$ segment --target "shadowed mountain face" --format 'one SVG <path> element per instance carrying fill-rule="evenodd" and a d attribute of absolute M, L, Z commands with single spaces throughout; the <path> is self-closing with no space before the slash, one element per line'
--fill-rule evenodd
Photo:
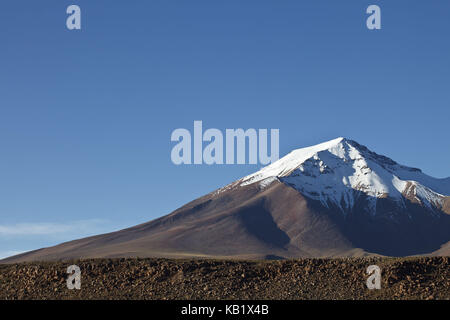
<path fill-rule="evenodd" d="M 61 260 L 79 258 L 129 257 L 196 257 L 273 259 L 271 258 L 358 256 L 373 254 L 396 256 L 432 254 L 437 255 L 449 255 L 450 241 L 450 198 L 444 195 L 450 186 L 448 179 L 434 179 L 423 174 L 420 170 L 402 166 L 387 158 L 376 154 L 353 141 L 342 139 L 337 139 L 324 144 L 295 151 L 271 165 L 254 174 L 189 203 L 168 215 L 144 224 L 116 232 L 73 241 L 56 246 L 19 255 L 2 261 L 8 263 L 36 260 Z"/>

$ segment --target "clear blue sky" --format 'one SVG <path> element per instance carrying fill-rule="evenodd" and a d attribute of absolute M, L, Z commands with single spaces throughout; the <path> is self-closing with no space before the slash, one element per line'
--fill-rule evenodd
<path fill-rule="evenodd" d="M 177 128 L 192 128 L 194 120 L 202 120 L 205 128 L 280 128 L 280 154 L 341 136 L 351 138 L 401 163 L 419 168 L 436 177 L 450 176 L 449 120 L 450 116 L 450 1 L 393 1 L 205 0 L 179 1 L 5 0 L 0 7 L 0 256 L 49 245 L 86 235 L 109 231 L 147 221 L 168 213 L 185 203 L 256 170 L 259 166 L 174 166 L 170 159 L 170 133 Z M 365 10 L 369 4 L 379 4 L 382 10 L 382 31 L 368 31 Z M 82 9 L 82 31 L 66 30 L 66 7 L 77 3 Z"/>

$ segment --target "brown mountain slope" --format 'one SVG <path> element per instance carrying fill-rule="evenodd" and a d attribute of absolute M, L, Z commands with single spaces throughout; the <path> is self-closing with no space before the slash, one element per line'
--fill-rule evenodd
<path fill-rule="evenodd" d="M 55 260 L 76 258 L 125 257 L 147 257 L 151 256 L 180 257 L 192 256 L 203 257 L 268 258 L 274 257 L 347 256 L 363 255 L 365 251 L 353 247 L 351 243 L 342 233 L 339 227 L 328 215 L 319 213 L 310 207 L 306 199 L 298 192 L 282 183 L 276 181 L 263 190 L 256 184 L 207 195 L 184 206 L 169 215 L 150 222 L 120 231 L 73 241 L 23 254 L 3 260 L 8 263 L 37 260 Z"/>
<path fill-rule="evenodd" d="M 445 213 L 450 215 L 450 197 L 446 197 L 444 201 L 443 210 Z"/>
<path fill-rule="evenodd" d="M 450 241 L 445 244 L 438 250 L 433 253 L 434 256 L 450 256 Z M 446 214 L 450 215 L 450 197 L 446 197 L 444 203 L 443 208 L 443 210 Z"/>
<path fill-rule="evenodd" d="M 436 251 L 431 255 L 436 256 L 450 256 L 450 242 L 449 242 L 445 244 L 438 250 Z"/>
<path fill-rule="evenodd" d="M 440 246 L 450 241 L 450 216 L 443 213 L 433 216 L 416 203 L 407 202 L 405 212 L 399 212 L 390 199 L 377 199 L 376 215 L 366 212 L 368 200 L 373 200 L 361 195 L 356 197 L 357 202 L 353 209 L 344 214 L 338 209 L 307 198 L 294 189 L 276 180 L 268 185 L 258 183 L 242 186 L 233 185 L 227 189 L 223 189 L 204 196 L 159 219 L 127 229 L 111 233 L 73 241 L 23 254 L 3 260 L 2 263 L 43 260 L 58 260 L 88 258 L 139 257 L 192 257 L 237 258 L 319 257 L 356 256 L 371 254 L 399 256 L 426 254 L 447 255 L 449 250 Z"/>

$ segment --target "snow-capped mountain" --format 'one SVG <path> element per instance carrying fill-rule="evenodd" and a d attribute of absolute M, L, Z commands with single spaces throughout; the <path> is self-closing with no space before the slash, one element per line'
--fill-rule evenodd
<path fill-rule="evenodd" d="M 450 179 L 436 179 L 425 174 L 419 169 L 403 166 L 384 156 L 376 154 L 365 147 L 354 141 L 343 138 L 338 138 L 333 140 L 310 147 L 295 150 L 272 164 L 253 174 L 244 178 L 240 182 L 241 186 L 259 182 L 264 186 L 275 179 L 287 184 L 312 199 L 317 200 L 327 207 L 333 205 L 338 208 L 344 213 L 355 206 L 356 200 L 362 195 L 368 196 L 369 201 L 367 210 L 375 214 L 377 199 L 390 198 L 404 208 L 406 200 L 415 201 L 429 208 L 431 212 L 442 209 L 444 201 L 446 195 L 450 195 Z"/>
<path fill-rule="evenodd" d="M 191 202 L 163 217 L 128 229 L 69 242 L 54 247 L 41 249 L 9 258 L 2 262 L 113 257 L 146 257 L 150 256 L 171 257 L 257 258 L 363 256 L 374 254 L 393 256 L 422 255 L 450 255 L 450 178 L 438 179 L 428 176 L 417 169 L 403 166 L 384 156 L 376 154 L 354 141 L 342 138 L 338 138 L 315 146 L 296 150 L 261 170 Z"/>

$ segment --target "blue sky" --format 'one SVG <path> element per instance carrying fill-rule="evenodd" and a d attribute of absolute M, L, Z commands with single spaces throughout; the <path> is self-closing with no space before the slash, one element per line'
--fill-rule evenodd
<path fill-rule="evenodd" d="M 191 1 L 162 1 L 6 0 L 0 6 L 0 256 L 50 245 L 84 236 L 118 229 L 147 221 L 168 213 L 185 203 L 258 169 L 255 165 L 193 166 L 174 166 L 170 160 L 171 132 L 178 127 L 192 130 L 193 120 L 202 120 L 205 128 L 280 128 L 280 154 L 341 136 L 351 138 L 401 163 L 419 168 L 436 177 L 450 177 L 449 119 L 450 85 L 450 3 L 446 1 L 267 1 L 263 0 Z M 82 31 L 66 30 L 66 7 L 76 3 L 82 8 Z M 382 11 L 382 30 L 367 30 L 365 9 L 371 4 L 378 4 Z"/>

